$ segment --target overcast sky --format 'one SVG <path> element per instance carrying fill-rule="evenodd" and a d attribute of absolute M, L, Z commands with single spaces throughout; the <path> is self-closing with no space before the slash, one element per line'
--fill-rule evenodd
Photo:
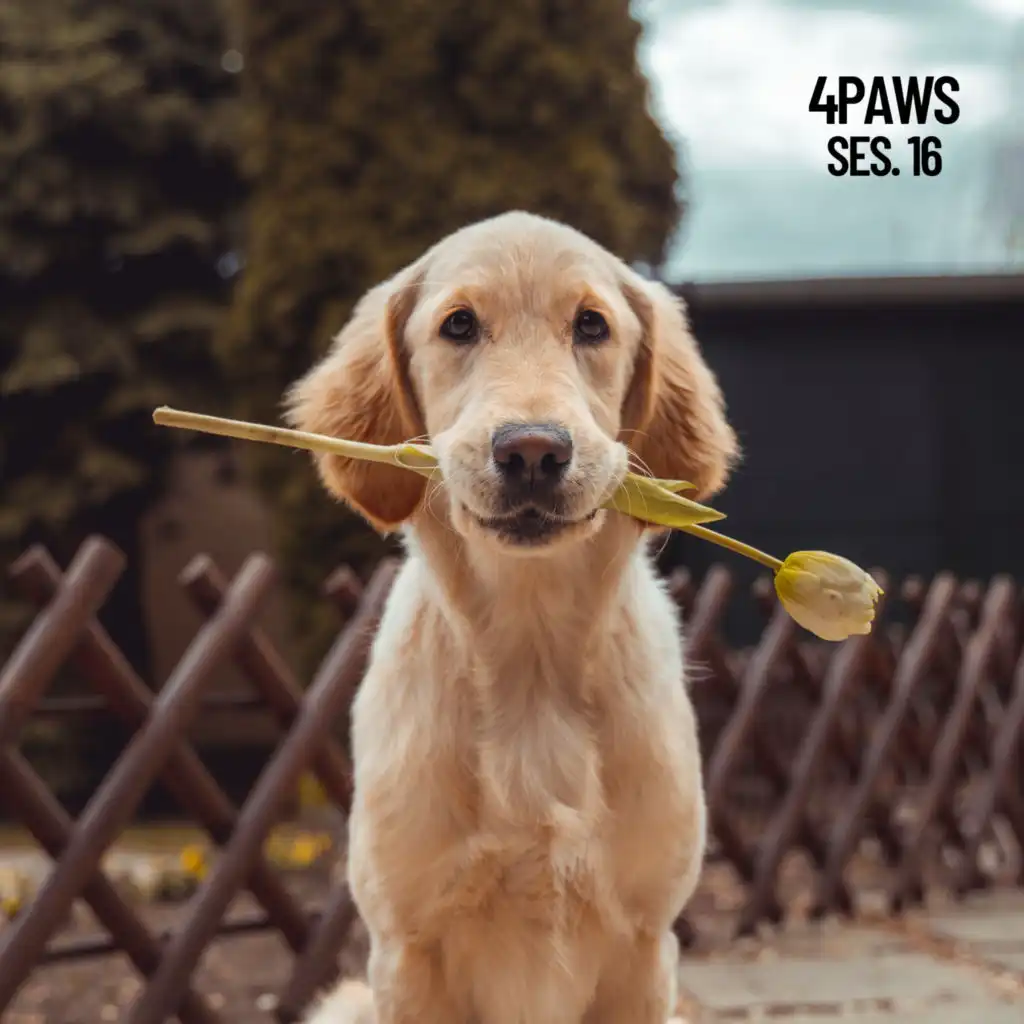
<path fill-rule="evenodd" d="M 692 205 L 668 271 L 672 277 L 700 280 L 808 275 L 1024 270 L 1024 247 L 1007 241 L 1007 217 L 986 215 L 995 194 L 991 184 L 1000 140 L 1018 134 L 1024 141 L 1024 0 L 635 0 L 648 29 L 642 58 L 654 85 L 657 113 L 671 135 L 680 141 Z M 817 76 L 828 75 L 832 89 L 837 75 L 953 75 L 959 82 L 960 121 L 951 126 L 864 126 L 861 107 L 845 128 L 807 109 Z M 827 139 L 836 133 L 888 135 L 902 170 L 901 177 L 836 178 L 828 173 Z M 941 139 L 944 165 L 939 177 L 913 177 L 907 136 L 932 133 Z M 1017 175 L 1024 193 L 1024 166 Z"/>

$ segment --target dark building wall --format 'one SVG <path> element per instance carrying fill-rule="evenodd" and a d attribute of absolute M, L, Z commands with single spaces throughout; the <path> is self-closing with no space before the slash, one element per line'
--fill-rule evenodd
<path fill-rule="evenodd" d="M 729 517 L 722 530 L 781 556 L 795 549 L 819 548 L 839 552 L 866 566 L 881 566 L 897 577 L 947 568 L 963 576 L 986 578 L 1000 571 L 1024 576 L 1024 278 L 1007 278 L 994 294 L 975 294 L 961 281 L 958 288 L 933 279 L 919 296 L 887 292 L 870 282 L 820 295 L 821 282 L 807 282 L 807 296 L 792 282 L 782 298 L 769 285 L 692 289 L 687 296 L 694 329 L 722 384 L 746 456 L 717 504 Z M 699 575 L 714 561 L 724 560 L 747 582 L 757 574 L 757 567 L 700 541 L 678 536 L 665 556 L 682 562 Z"/>

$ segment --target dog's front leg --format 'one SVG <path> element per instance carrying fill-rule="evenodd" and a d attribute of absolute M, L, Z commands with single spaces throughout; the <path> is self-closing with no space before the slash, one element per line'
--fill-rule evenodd
<path fill-rule="evenodd" d="M 396 940 L 374 938 L 370 955 L 368 975 L 373 992 L 378 1024 L 462 1024 L 458 1008 L 449 994 L 442 967 L 440 950 L 436 945 L 422 946 Z"/>
<path fill-rule="evenodd" d="M 585 1024 L 664 1024 L 673 1021 L 677 996 L 678 942 L 672 931 L 660 935 L 639 935 L 628 949 L 617 951 L 602 974 L 594 999 L 585 1017 Z"/>

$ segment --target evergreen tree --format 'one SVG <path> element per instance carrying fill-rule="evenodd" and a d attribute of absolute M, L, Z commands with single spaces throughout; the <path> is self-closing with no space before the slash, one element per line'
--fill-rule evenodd
<path fill-rule="evenodd" d="M 628 0 L 388 0 L 238 0 L 245 61 L 246 126 L 242 153 L 253 180 L 243 275 L 220 347 L 240 415 L 265 422 L 279 421 L 282 391 L 323 353 L 360 295 L 452 229 L 514 207 L 552 216 L 578 227 L 625 258 L 659 266 L 680 215 L 675 154 L 648 110 L 648 85 L 637 66 L 638 25 L 630 15 Z M 306 458 L 262 446 L 250 450 L 258 479 L 277 512 L 284 571 L 294 594 L 299 638 L 313 660 L 338 625 L 316 593 L 327 571 L 344 560 L 362 571 L 380 556 L 384 544 L 322 493 Z"/>
<path fill-rule="evenodd" d="M 230 208 L 239 199 L 231 114 L 238 79 L 223 68 L 223 14 L 215 0 L 6 0 L 0 7 L 0 519 L 0 561 L 5 565 L 30 542 L 41 541 L 64 560 L 89 531 L 101 531 L 127 550 L 131 561 L 106 613 L 128 655 L 144 668 L 145 642 L 138 609 L 136 539 L 140 515 L 158 494 L 172 449 L 184 439 L 151 424 L 151 409 L 162 402 L 218 408 L 224 404 L 209 340 L 228 298 L 222 256 L 230 250 Z M 9 599 L 0 605 L 0 655 L 24 620 L 25 608 Z"/>

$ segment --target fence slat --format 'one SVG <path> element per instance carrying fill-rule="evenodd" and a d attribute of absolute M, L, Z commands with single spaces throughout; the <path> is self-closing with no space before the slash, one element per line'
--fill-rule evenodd
<path fill-rule="evenodd" d="M 726 570 L 718 567 L 709 573 L 696 595 L 689 634 L 688 660 L 698 663 L 713 659 L 716 630 L 725 611 L 732 586 L 731 576 Z M 725 802 L 720 800 L 709 808 L 709 819 L 716 839 L 734 868 L 745 881 L 751 877 L 753 866 L 752 854 L 731 817 Z M 683 582 L 677 578 L 677 588 Z"/>
<path fill-rule="evenodd" d="M 74 646 L 80 633 L 102 605 L 124 567 L 124 555 L 109 542 L 100 538 L 89 538 L 79 549 L 50 605 L 37 615 L 31 626 L 0 671 L 0 746 L 12 744 L 49 683 Z M 32 548 L 25 558 L 42 549 Z M 18 571 L 16 562 L 11 571 Z"/>
<path fill-rule="evenodd" d="M 130 729 L 137 730 L 145 723 L 154 703 L 154 695 L 138 676 L 99 623 L 93 619 L 84 630 L 69 660 L 104 698 L 107 705 Z M 187 742 L 183 732 L 161 766 L 158 777 L 178 803 L 204 827 L 218 846 L 228 841 L 238 820 L 236 809 Z M 293 950 L 302 949 L 308 937 L 308 927 L 305 916 L 267 861 L 261 855 L 252 865 L 247 884 Z M 12 574 L 14 585 L 31 600 L 42 604 L 60 585 L 60 569 L 45 551 L 35 551 L 19 562 Z M 210 617 L 216 612 L 216 605 L 210 609 Z"/>
<path fill-rule="evenodd" d="M 840 710 L 868 655 L 872 639 L 870 635 L 859 635 L 846 640 L 832 658 L 822 689 L 823 701 L 794 760 L 791 776 L 793 782 L 781 806 L 766 829 L 759 846 L 755 876 L 748 898 L 740 913 L 737 928 L 738 934 L 751 934 L 759 920 L 773 912 L 777 903 L 775 891 L 777 874 L 783 858 L 791 847 L 812 786 L 826 756 Z"/>
<path fill-rule="evenodd" d="M 339 811 L 347 814 L 352 796 L 352 765 L 338 734 L 344 728 L 397 563 L 386 561 L 365 590 L 350 569 L 337 569 L 324 589 L 347 621 L 307 691 L 252 618 L 271 571 L 265 558 L 250 559 L 231 584 L 207 556 L 192 559 L 178 581 L 206 620 L 161 692 L 154 696 L 95 618 L 124 565 L 120 552 L 104 540 L 89 538 L 64 574 L 42 548 L 31 549 L 12 568 L 13 585 L 42 609 L 0 676 L 0 798 L 57 863 L 35 898 L 0 936 L 0 1014 L 7 1008 L 34 966 L 122 948 L 147 983 L 128 1012 L 128 1024 L 158 1024 L 177 1014 L 184 1024 L 219 1024 L 219 1017 L 195 991 L 192 977 L 203 951 L 221 935 L 276 928 L 290 948 L 290 965 L 274 1011 L 280 1024 L 292 1024 L 332 975 L 358 912 L 346 882 L 329 885 L 307 909 L 266 859 L 264 843 L 303 771 L 312 770 Z M 881 867 L 896 911 L 923 895 L 925 885 L 950 881 L 961 893 L 1013 868 L 1024 882 L 1024 785 L 1018 775 L 1024 750 L 1024 657 L 1019 595 L 1011 580 L 998 576 L 986 587 L 941 574 L 929 583 L 908 579 L 897 591 L 910 620 L 879 607 L 874 633 L 830 647 L 805 636 L 777 601 L 769 579 L 753 588 L 766 623 L 754 649 L 729 650 L 721 634 L 732 596 L 732 575 L 716 565 L 697 586 L 686 571 L 675 571 L 665 584 L 686 617 L 686 657 L 698 670 L 690 686 L 699 719 L 713 851 L 737 875 L 737 892 L 707 890 L 673 926 L 685 942 L 717 937 L 728 920 L 740 934 L 783 919 L 784 907 L 816 914 L 854 909 L 853 886 Z M 157 776 L 221 850 L 175 929 L 156 934 L 102 872 L 102 856 Z M 113 711 L 135 734 L 75 823 L 13 745 L 31 715 L 88 716 Z M 198 709 L 209 705 L 205 681 L 229 657 L 252 686 L 253 695 L 231 704 L 266 711 L 284 734 L 242 807 L 237 809 L 196 754 L 186 732 Z M 85 899 L 110 935 L 66 939 L 46 949 L 76 897 Z M 99 695 L 46 700 L 45 688 L 65 663 Z M 261 907 L 241 918 L 224 919 L 240 887 L 249 887 Z M 1003 859 L 985 864 L 992 835 Z M 798 847 L 810 855 L 791 865 L 787 856 Z"/>
<path fill-rule="evenodd" d="M 289 978 L 280 996 L 276 1014 L 279 1021 L 288 1024 L 299 1017 L 303 1009 L 309 1004 L 319 988 L 326 984 L 335 973 L 337 957 L 358 913 L 348 884 L 345 880 L 329 893 L 320 919 L 314 924 L 312 937 L 306 948 L 295 958 Z M 325 582 L 324 591 L 347 621 L 352 615 L 356 605 L 353 601 L 353 592 L 362 593 L 357 580 L 352 573 L 335 572 Z M 346 802 L 338 804 L 348 813 L 351 792 L 351 788 L 335 797 L 336 802 L 344 795 Z M 347 724 L 355 687 L 345 698 L 345 720 Z M 327 754 L 334 745 L 328 741 L 320 754 Z"/>
<path fill-rule="evenodd" d="M 61 857 L 72 835 L 74 823 L 26 761 L 16 751 L 0 750 L 0 796 L 55 861 Z M 80 894 L 112 937 L 143 976 L 150 977 L 155 973 L 161 954 L 160 945 L 100 870 L 85 881 Z M 179 1002 L 178 1014 L 183 1024 L 219 1024 L 221 1018 L 190 987 L 186 987 Z M 25 947 L 15 948 L 21 955 L 9 968 L 24 981 L 35 964 L 25 956 L 32 951 Z"/>
<path fill-rule="evenodd" d="M 863 743 L 856 737 L 838 727 L 843 723 L 840 717 L 830 737 L 834 747 L 835 766 L 846 772 L 850 780 L 855 780 L 860 770 Z M 887 812 L 869 802 L 864 811 L 888 861 L 895 864 L 901 851 L 898 835 L 892 825 Z M 797 827 L 796 842 L 810 853 L 818 870 L 823 868 L 827 858 L 827 838 L 816 831 L 807 813 Z M 793 645 L 789 652 L 794 681 L 809 699 L 816 702 L 822 698 L 823 688 L 816 680 L 797 645 Z M 862 678 L 866 684 L 874 683 L 872 667 L 881 653 L 877 639 L 873 634 L 871 641 L 866 643 L 865 662 Z M 853 908 L 849 892 L 843 883 L 834 890 L 835 909 L 848 914 L 852 912 Z M 857 700 L 858 694 L 851 694 L 851 700 Z"/>
<path fill-rule="evenodd" d="M 243 636 L 235 653 L 235 659 L 240 669 L 256 688 L 283 730 L 289 729 L 300 712 L 303 698 L 302 688 L 263 631 L 253 626 Z M 223 597 L 227 585 L 223 575 L 209 558 L 203 556 L 194 560 L 182 573 L 179 581 L 200 612 L 207 616 L 213 613 Z M 352 788 L 351 771 L 346 758 L 334 743 L 328 742 L 313 756 L 312 767 L 326 791 L 341 809 L 348 811 Z M 354 586 L 349 578 L 335 573 L 333 578 L 343 581 L 347 588 Z M 345 597 L 350 615 L 358 605 L 347 604 L 351 592 L 346 588 Z"/>
<path fill-rule="evenodd" d="M 324 910 L 308 946 L 295 960 L 287 983 L 279 998 L 276 1016 L 283 1024 L 296 1020 L 311 1001 L 318 990 L 331 980 L 335 973 L 338 954 L 358 914 L 349 886 L 345 882 L 335 886 L 325 902 Z"/>
<path fill-rule="evenodd" d="M 771 675 L 792 639 L 797 627 L 781 605 L 777 605 L 766 628 L 745 669 L 740 697 L 726 726 L 720 736 L 711 757 L 706 786 L 709 819 L 717 837 L 718 823 L 723 819 L 723 811 L 728 805 L 727 785 L 738 766 L 749 735 L 755 726 L 758 714 L 768 694 Z M 777 904 L 766 908 L 765 915 L 770 920 L 781 919 L 781 909 Z"/>
<path fill-rule="evenodd" d="M 397 569 L 395 561 L 386 561 L 377 568 L 360 608 L 330 650 L 311 685 L 294 726 L 258 780 L 240 814 L 238 828 L 194 900 L 190 918 L 171 940 L 156 975 L 130 1012 L 127 1024 L 160 1024 L 173 1009 L 177 997 L 243 879 L 248 864 L 262 844 L 279 811 L 280 805 L 295 785 L 335 719 L 341 713 L 365 669 L 374 630 Z"/>
<path fill-rule="evenodd" d="M 823 913 L 837 904 L 836 896 L 845 868 L 861 837 L 866 823 L 866 810 L 872 801 L 885 767 L 896 751 L 897 742 L 906 729 L 909 712 L 933 657 L 940 634 L 946 623 L 951 603 L 955 594 L 955 582 L 950 575 L 939 575 L 932 583 L 915 627 L 900 654 L 892 689 L 892 696 L 881 720 L 877 723 L 854 790 L 843 802 L 831 831 L 826 860 L 815 894 L 815 913 Z"/>
<path fill-rule="evenodd" d="M 982 841 L 988 826 L 997 811 L 1000 791 L 1005 787 L 1014 787 L 1020 794 L 1021 786 L 1020 778 L 1013 771 L 1024 741 L 1024 653 L 1022 653 L 1015 668 L 1011 697 L 993 742 L 991 768 L 973 809 L 972 822 L 968 827 L 963 860 L 953 886 L 962 893 L 969 888 Z M 1024 882 L 1024 855 L 1018 864 L 1017 882 Z M 1018 832 L 1017 840 L 1024 854 L 1024 842 Z"/>
<path fill-rule="evenodd" d="M 75 899 L 83 879 L 95 871 L 104 852 L 128 820 L 187 723 L 200 698 L 204 682 L 232 649 L 270 583 L 271 571 L 268 560 L 254 555 L 243 565 L 222 608 L 201 629 L 153 705 L 151 714 L 129 743 L 87 805 L 59 862 L 23 916 L 3 933 L 0 949 L 0 1012 L 6 1010 L 21 981 L 12 969 L 14 963 L 34 962 Z M 173 1013 L 181 986 L 166 1011 Z"/>
<path fill-rule="evenodd" d="M 993 581 L 984 599 L 979 627 L 968 642 L 959 676 L 956 696 L 934 749 L 929 780 L 906 840 L 904 857 L 891 890 L 892 905 L 899 910 L 912 898 L 918 899 L 922 896 L 923 856 L 925 839 L 941 804 L 951 803 L 954 778 L 965 743 L 974 705 L 990 660 L 994 655 L 999 631 L 1005 618 L 1012 614 L 1014 591 L 1013 583 L 1003 576 Z"/>

